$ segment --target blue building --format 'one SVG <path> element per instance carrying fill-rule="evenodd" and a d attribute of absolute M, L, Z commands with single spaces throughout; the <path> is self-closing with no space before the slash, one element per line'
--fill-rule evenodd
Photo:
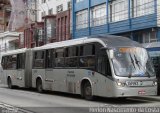
<path fill-rule="evenodd" d="M 111 34 L 125 36 L 130 38 L 141 43 L 147 43 L 156 42 L 160 40 L 160 22 L 159 17 L 160 9 L 159 4 L 160 6 L 160 0 L 72 0 L 72 32 L 73 38 L 79 38 L 85 36 L 101 34 Z"/>

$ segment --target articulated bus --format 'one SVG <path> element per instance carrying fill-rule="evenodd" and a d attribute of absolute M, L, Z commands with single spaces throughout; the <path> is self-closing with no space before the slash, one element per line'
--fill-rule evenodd
<path fill-rule="evenodd" d="M 3 72 L 2 73 L 9 88 L 13 88 L 15 86 L 30 88 L 28 87 L 36 88 L 39 93 L 45 90 L 49 90 L 53 91 L 64 92 L 75 94 L 79 94 L 86 99 L 91 100 L 94 96 L 111 97 L 129 97 L 134 96 L 153 95 L 157 95 L 157 81 L 152 63 L 145 48 L 144 48 L 138 43 L 129 39 L 124 37 L 107 35 L 108 36 L 98 35 L 100 36 L 89 37 L 47 44 L 43 46 L 30 49 L 24 49 L 11 51 L 3 54 L 1 63 L 3 68 Z"/>

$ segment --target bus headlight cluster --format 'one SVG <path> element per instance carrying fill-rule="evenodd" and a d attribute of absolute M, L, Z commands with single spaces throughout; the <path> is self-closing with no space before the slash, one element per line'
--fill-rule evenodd
<path fill-rule="evenodd" d="M 117 82 L 117 85 L 123 87 L 125 86 L 125 83 Z"/>
<path fill-rule="evenodd" d="M 154 81 L 153 84 L 153 86 L 157 86 L 157 81 Z"/>

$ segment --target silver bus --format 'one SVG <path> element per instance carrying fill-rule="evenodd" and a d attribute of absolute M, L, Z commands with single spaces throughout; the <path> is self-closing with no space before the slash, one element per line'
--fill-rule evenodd
<path fill-rule="evenodd" d="M 114 36 L 106 35 L 108 36 L 98 35 L 100 36 L 89 37 L 53 43 L 31 49 L 22 50 L 23 56 L 20 52 L 15 52 L 5 53 L 2 58 L 3 73 L 5 73 L 7 83 L 10 89 L 14 86 L 25 87 L 31 87 L 36 88 L 40 93 L 44 90 L 49 90 L 54 91 L 65 92 L 75 94 L 79 94 L 86 99 L 91 100 L 94 96 L 111 97 L 127 97 L 136 96 L 153 95 L 157 95 L 157 81 L 152 63 L 145 48 L 144 48 L 138 43 L 129 39 L 124 37 Z M 12 68 L 11 69 L 7 66 L 12 62 L 16 62 Z M 12 60 L 8 60 L 10 56 L 12 56 Z"/>

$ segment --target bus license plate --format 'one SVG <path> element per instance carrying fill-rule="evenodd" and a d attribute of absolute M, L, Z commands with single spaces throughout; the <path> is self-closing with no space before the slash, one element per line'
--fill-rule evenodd
<path fill-rule="evenodd" d="M 145 95 L 147 93 L 143 90 L 141 90 L 137 92 L 139 93 L 137 94 L 141 95 Z"/>
<path fill-rule="evenodd" d="M 125 83 L 129 86 L 142 86 L 143 84 L 143 82 L 139 81 L 128 81 Z"/>

